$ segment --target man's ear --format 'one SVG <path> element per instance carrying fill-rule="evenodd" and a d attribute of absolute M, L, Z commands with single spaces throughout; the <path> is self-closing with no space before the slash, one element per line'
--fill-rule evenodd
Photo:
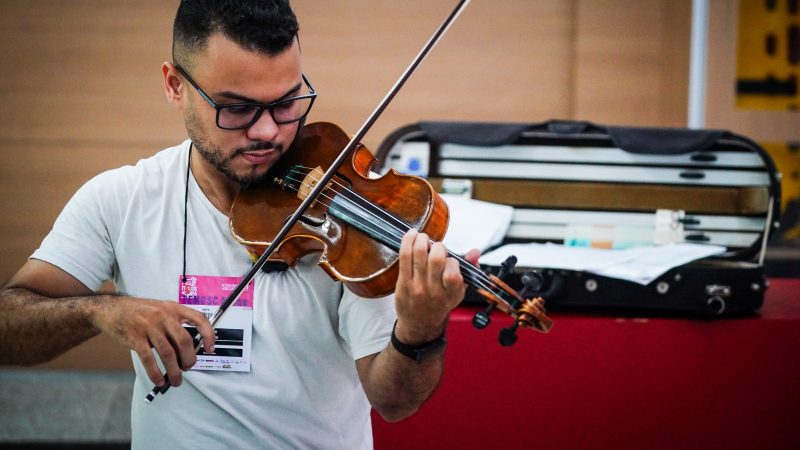
<path fill-rule="evenodd" d="M 168 62 L 164 62 L 162 65 L 162 73 L 164 84 L 165 94 L 168 102 L 173 103 L 180 104 L 182 100 L 181 90 L 182 80 L 180 74 L 172 63 Z"/>

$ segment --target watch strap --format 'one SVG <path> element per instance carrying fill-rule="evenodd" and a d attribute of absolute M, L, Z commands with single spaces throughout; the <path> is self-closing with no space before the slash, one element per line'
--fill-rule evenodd
<path fill-rule="evenodd" d="M 432 357 L 440 355 L 445 349 L 447 340 L 444 332 L 436 339 L 417 345 L 411 345 L 401 342 L 397 337 L 395 333 L 397 322 L 395 320 L 391 336 L 391 342 L 394 348 L 400 353 L 413 360 L 419 364 Z"/>

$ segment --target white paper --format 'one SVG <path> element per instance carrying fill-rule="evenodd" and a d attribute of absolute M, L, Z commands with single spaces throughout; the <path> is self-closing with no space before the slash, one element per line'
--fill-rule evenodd
<path fill-rule="evenodd" d="M 221 371 L 250 372 L 251 364 L 253 313 L 252 308 L 231 306 L 219 322 L 215 330 L 217 340 L 215 344 L 215 354 L 206 354 L 202 349 L 196 358 L 196 362 L 191 370 L 206 370 Z M 219 307 L 213 307 L 194 305 L 184 305 L 203 313 L 209 320 Z M 222 355 L 226 351 L 237 353 L 231 356 Z"/>
<path fill-rule="evenodd" d="M 555 244 L 509 244 L 481 256 L 479 263 L 498 267 L 509 255 L 517 256 L 517 268 L 549 268 L 591 272 L 601 275 L 630 281 L 646 285 L 670 269 L 695 260 L 724 252 L 726 248 L 721 246 L 685 243 L 648 247 L 639 247 L 615 250 L 579 247 L 571 247 Z"/>
<path fill-rule="evenodd" d="M 443 240 L 446 247 L 451 251 L 461 256 L 471 249 L 476 248 L 482 251 L 501 242 L 510 225 L 514 207 L 472 199 L 456 195 L 442 194 L 441 196 L 448 206 L 450 217 L 448 230 Z"/>
<path fill-rule="evenodd" d="M 670 244 L 654 247 L 642 247 L 626 249 L 625 252 L 629 253 L 630 259 L 624 262 L 608 266 L 596 272 L 601 275 L 630 281 L 645 285 L 654 280 L 664 273 L 673 268 L 692 261 L 725 252 L 726 248 L 720 246 L 699 244 L 682 243 L 678 244 Z"/>

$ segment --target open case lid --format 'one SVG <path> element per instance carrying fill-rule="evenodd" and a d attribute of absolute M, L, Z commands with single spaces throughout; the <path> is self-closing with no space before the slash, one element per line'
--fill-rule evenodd
<path fill-rule="evenodd" d="M 507 236 L 510 241 L 559 241 L 559 235 L 544 230 L 553 228 L 536 222 L 559 216 L 586 220 L 587 215 L 626 221 L 649 220 L 657 209 L 680 210 L 686 213 L 686 241 L 718 243 L 731 249 L 721 258 L 743 260 L 758 257 L 762 261 L 768 239 L 779 227 L 780 177 L 769 154 L 755 142 L 729 131 L 607 126 L 584 122 L 554 120 L 540 123 L 422 122 L 401 127 L 387 137 L 375 152 L 379 167 L 427 177 L 440 192 L 445 180 L 459 179 L 471 182 L 473 198 L 515 206 L 515 220 Z"/>

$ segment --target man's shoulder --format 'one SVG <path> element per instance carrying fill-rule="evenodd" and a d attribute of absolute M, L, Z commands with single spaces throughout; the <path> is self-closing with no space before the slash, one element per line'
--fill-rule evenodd
<path fill-rule="evenodd" d="M 140 167 L 144 169 L 157 170 L 169 169 L 178 166 L 185 166 L 186 162 L 186 157 L 190 140 L 187 140 L 175 146 L 164 149 L 147 158 L 142 159 L 137 162 L 136 167 Z"/>
<path fill-rule="evenodd" d="M 147 158 L 141 159 L 134 165 L 128 165 L 105 171 L 95 176 L 84 184 L 73 197 L 101 203 L 109 202 L 120 205 L 128 204 L 134 198 L 153 198 L 170 193 L 184 184 L 186 170 L 188 141 L 175 146 L 162 150 Z"/>
<path fill-rule="evenodd" d="M 115 186 L 144 183 L 148 185 L 155 183 L 162 184 L 169 181 L 181 172 L 181 166 L 185 172 L 186 156 L 189 140 L 174 146 L 161 150 L 149 157 L 141 159 L 133 165 L 127 165 L 105 171 L 94 177 L 88 184 L 108 186 Z"/>

